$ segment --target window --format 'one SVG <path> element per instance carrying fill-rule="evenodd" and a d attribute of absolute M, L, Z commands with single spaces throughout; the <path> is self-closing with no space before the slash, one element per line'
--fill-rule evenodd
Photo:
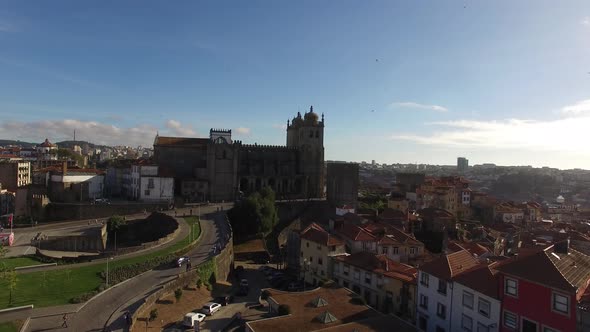
<path fill-rule="evenodd" d="M 447 282 L 445 280 L 439 279 L 438 282 L 438 292 L 442 294 L 447 294 Z"/>
<path fill-rule="evenodd" d="M 463 314 L 462 316 L 461 325 L 463 331 L 472 331 L 473 322 L 472 318 L 468 316 Z"/>
<path fill-rule="evenodd" d="M 148 188 L 152 189 L 152 188 L 156 187 L 154 185 L 154 180 L 153 178 L 149 178 L 148 181 Z"/>
<path fill-rule="evenodd" d="M 443 319 L 446 319 L 446 309 L 445 305 L 441 304 L 442 303 L 437 303 L 437 316 Z"/>
<path fill-rule="evenodd" d="M 348 265 L 344 265 L 343 268 L 343 274 L 347 276 L 349 275 L 349 267 Z"/>
<path fill-rule="evenodd" d="M 148 196 L 150 195 L 150 190 L 148 189 L 149 190 L 145 190 L 144 193 L 147 197 Z"/>
<path fill-rule="evenodd" d="M 569 314 L 569 300 L 568 296 L 565 296 L 557 293 L 553 293 L 552 298 L 553 296 L 552 305 L 552 309 L 557 312 L 565 314 Z"/>
<path fill-rule="evenodd" d="M 367 284 L 371 284 L 372 278 L 372 274 L 368 272 L 365 272 L 365 283 Z"/>
<path fill-rule="evenodd" d="M 356 269 L 354 271 L 354 279 L 358 281 L 359 279 L 360 281 L 360 270 Z"/>
<path fill-rule="evenodd" d="M 309 242 L 306 242 L 306 247 L 310 248 L 309 247 Z"/>
<path fill-rule="evenodd" d="M 382 248 L 382 254 L 388 255 L 389 251 L 389 247 L 385 246 L 383 247 Z"/>
<path fill-rule="evenodd" d="M 421 281 L 420 279 L 421 284 L 427 287 L 429 286 L 429 275 L 423 272 L 421 274 Z"/>
<path fill-rule="evenodd" d="M 517 316 L 513 313 L 506 311 L 504 311 L 503 316 L 503 325 L 506 327 L 515 329 L 517 326 Z"/>
<path fill-rule="evenodd" d="M 301 257 L 303 257 L 303 251 L 301 251 Z"/>
<path fill-rule="evenodd" d="M 393 254 L 395 255 L 399 254 L 399 247 L 393 247 Z"/>
<path fill-rule="evenodd" d="M 505 294 L 507 295 L 514 296 L 514 297 L 518 296 L 518 291 L 517 286 L 518 288 L 518 284 L 517 280 L 506 278 L 505 281 Z"/>
<path fill-rule="evenodd" d="M 322 258 L 318 258 L 318 263 L 319 265 L 323 265 L 323 261 Z"/>
<path fill-rule="evenodd" d="M 488 326 L 481 323 L 478 323 L 477 326 L 477 332 L 490 332 L 490 328 Z"/>
<path fill-rule="evenodd" d="M 478 304 L 478 312 L 485 317 L 490 317 L 490 306 L 491 306 L 490 302 L 484 299 L 480 298 L 479 297 Z"/>
<path fill-rule="evenodd" d="M 464 306 L 468 308 L 473 309 L 473 294 L 465 291 L 463 293 L 463 306 Z"/>
<path fill-rule="evenodd" d="M 420 294 L 420 298 L 419 302 L 421 307 L 425 309 L 428 309 L 428 297 L 423 295 L 424 294 Z"/>
<path fill-rule="evenodd" d="M 415 254 L 416 252 L 416 248 L 415 247 L 411 247 L 410 250 L 410 254 Z"/>

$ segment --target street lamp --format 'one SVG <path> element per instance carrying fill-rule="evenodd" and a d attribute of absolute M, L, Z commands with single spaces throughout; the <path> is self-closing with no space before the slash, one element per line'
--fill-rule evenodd
<path fill-rule="evenodd" d="M 107 257 L 106 260 L 106 288 L 109 288 L 109 260 L 110 260 L 114 259 L 111 257 Z"/>
<path fill-rule="evenodd" d="M 301 266 L 303 271 L 303 291 L 305 291 L 306 279 L 305 281 L 306 272 L 310 270 L 310 267 L 311 263 L 306 257 L 303 261 Z"/>

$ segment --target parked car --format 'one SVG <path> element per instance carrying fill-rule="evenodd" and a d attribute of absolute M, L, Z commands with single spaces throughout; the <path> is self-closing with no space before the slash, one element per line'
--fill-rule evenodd
<path fill-rule="evenodd" d="M 222 304 L 220 305 L 225 306 L 233 302 L 233 298 L 234 299 L 232 295 L 226 295 L 224 296 L 220 296 L 214 299 L 216 300 L 213 300 L 217 303 Z"/>
<path fill-rule="evenodd" d="M 188 256 L 184 256 L 179 258 L 175 261 L 175 263 L 176 267 L 180 267 L 184 264 L 190 262 L 190 258 Z"/>
<path fill-rule="evenodd" d="M 249 287 L 249 284 L 247 279 L 241 279 L 240 282 L 240 287 Z"/>
<path fill-rule="evenodd" d="M 267 280 L 270 281 L 276 278 L 284 276 L 284 273 L 277 271 L 274 272 L 266 277 Z"/>
<path fill-rule="evenodd" d="M 221 308 L 221 304 L 213 302 L 209 302 L 205 304 L 204 304 L 202 308 L 202 312 L 207 315 L 212 315 L 216 312 Z"/>
<path fill-rule="evenodd" d="M 287 290 L 293 292 L 293 291 L 297 291 L 302 288 L 302 287 L 301 283 L 297 282 L 290 282 L 288 285 Z"/>
<path fill-rule="evenodd" d="M 184 316 L 183 325 L 187 327 L 191 327 L 191 328 L 195 326 L 195 323 L 202 322 L 206 316 L 205 314 L 201 313 L 189 312 L 191 313 L 188 313 Z"/>

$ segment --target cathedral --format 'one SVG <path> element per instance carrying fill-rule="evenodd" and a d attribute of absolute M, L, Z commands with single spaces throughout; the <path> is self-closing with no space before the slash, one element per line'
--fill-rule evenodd
<path fill-rule="evenodd" d="M 154 160 L 160 169 L 172 174 L 175 180 L 176 195 L 180 195 L 188 202 L 217 201 L 230 201 L 258 190 L 265 186 L 269 186 L 275 191 L 277 199 L 296 199 L 319 198 L 324 196 L 324 116 L 320 119 L 312 108 L 302 116 L 299 112 L 291 121 L 287 121 L 287 137 L 285 146 L 277 146 L 253 144 L 245 144 L 237 140 L 232 140 L 231 130 L 217 129 L 210 129 L 209 138 L 193 138 L 156 136 L 154 143 Z"/>

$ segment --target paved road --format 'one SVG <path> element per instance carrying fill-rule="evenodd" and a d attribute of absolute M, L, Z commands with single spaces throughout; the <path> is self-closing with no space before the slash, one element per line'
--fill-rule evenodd
<path fill-rule="evenodd" d="M 111 331 L 123 331 L 124 322 L 121 315 L 127 310 L 134 312 L 141 303 L 142 299 L 154 292 L 159 286 L 168 281 L 178 274 L 181 270 L 174 268 L 165 268 L 167 269 L 149 271 L 135 278 L 129 280 L 118 287 L 114 287 L 96 298 L 86 303 L 84 307 L 76 313 L 70 313 L 68 321 L 68 328 L 62 330 L 73 331 L 102 331 L 106 321 Z M 202 232 L 199 246 L 189 253 L 195 266 L 205 260 L 212 255 L 212 247 L 221 239 L 225 239 L 229 229 L 225 220 L 224 212 L 210 214 L 211 218 L 202 217 L 201 226 Z M 57 312 L 50 316 L 35 318 L 31 320 L 27 331 L 41 331 L 59 329 L 62 323 L 62 312 Z M 203 214 L 216 211 L 217 206 L 210 206 L 201 208 Z"/>

